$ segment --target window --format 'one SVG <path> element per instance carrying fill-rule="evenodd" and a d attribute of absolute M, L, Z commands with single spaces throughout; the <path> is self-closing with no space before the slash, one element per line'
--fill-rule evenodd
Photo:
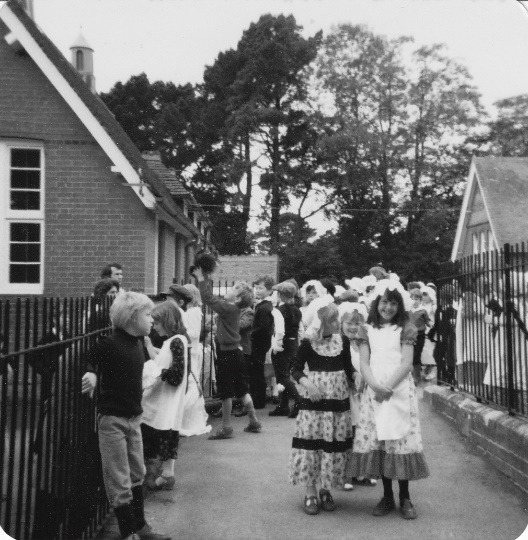
<path fill-rule="evenodd" d="M 489 251 L 493 251 L 494 249 L 493 235 L 491 230 L 488 230 L 488 249 Z"/>
<path fill-rule="evenodd" d="M 479 252 L 479 237 L 477 233 L 473 233 L 472 237 L 473 249 L 473 254 L 478 254 Z"/>
<path fill-rule="evenodd" d="M 79 50 L 77 50 L 76 53 L 76 69 L 79 71 L 83 71 L 84 69 L 84 60 L 83 51 Z"/>
<path fill-rule="evenodd" d="M 2 191 L 0 213 L 0 294 L 42 294 L 43 288 L 44 190 L 43 182 L 44 178 L 43 148 L 35 145 L 16 143 L 12 144 L 0 141 L 0 187 Z"/>
<path fill-rule="evenodd" d="M 487 231 L 481 231 L 480 234 L 480 253 L 485 253 L 487 250 Z"/>

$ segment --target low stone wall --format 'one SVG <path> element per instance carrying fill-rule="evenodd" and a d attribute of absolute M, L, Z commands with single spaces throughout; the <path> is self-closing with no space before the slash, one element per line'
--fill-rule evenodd
<path fill-rule="evenodd" d="M 433 409 L 451 421 L 457 429 L 481 450 L 497 468 L 507 475 L 517 485 L 528 493 L 528 420 L 510 416 L 504 412 L 477 402 L 472 396 L 459 392 L 453 391 L 446 387 L 431 385 L 424 388 L 423 398 Z"/>

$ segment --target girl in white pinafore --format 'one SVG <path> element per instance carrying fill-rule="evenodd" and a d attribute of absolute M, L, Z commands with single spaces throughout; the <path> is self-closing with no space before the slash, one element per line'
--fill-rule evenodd
<path fill-rule="evenodd" d="M 405 519 L 415 519 L 417 515 L 409 495 L 409 481 L 429 477 L 429 471 L 423 452 L 416 389 L 411 374 L 414 342 L 417 334 L 416 328 L 408 322 L 404 298 L 410 300 L 407 293 L 399 283 L 389 280 L 382 280 L 377 283 L 369 316 L 369 324 L 363 325 L 359 331 L 361 372 L 368 387 L 362 395 L 360 410 L 349 474 L 355 477 L 383 478 L 384 496 L 372 512 L 374 516 L 383 516 L 395 509 L 392 481 L 398 479 L 400 491 L 400 515 Z"/>
<path fill-rule="evenodd" d="M 185 398 L 184 411 L 180 435 L 185 436 L 201 435 L 210 432 L 212 427 L 207 425 L 208 415 L 205 409 L 205 404 L 201 382 L 203 363 L 203 346 L 200 342 L 200 338 L 203 318 L 201 296 L 197 287 L 191 284 L 187 284 L 183 286 L 190 292 L 192 299 L 187 306 L 186 317 L 186 325 L 187 333 L 190 339 L 191 353 L 191 370 L 189 374 L 188 387 Z"/>
<path fill-rule="evenodd" d="M 160 350 L 152 348 L 147 341 L 147 347 L 153 358 L 144 364 L 143 373 L 142 423 L 141 425 L 144 455 L 147 467 L 146 485 L 151 489 L 173 489 L 175 481 L 174 474 L 174 467 L 179 445 L 179 435 L 182 423 L 189 368 L 189 353 L 188 340 L 179 307 L 173 301 L 166 301 L 155 306 L 152 311 L 153 327 L 161 337 L 167 336 Z"/>

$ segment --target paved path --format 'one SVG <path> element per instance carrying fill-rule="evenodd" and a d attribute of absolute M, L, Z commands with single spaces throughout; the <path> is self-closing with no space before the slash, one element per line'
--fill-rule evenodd
<path fill-rule="evenodd" d="M 303 488 L 290 486 L 287 481 L 287 466 L 294 420 L 267 417 L 270 406 L 260 413 L 263 423 L 263 432 L 257 435 L 242 432 L 247 419 L 234 417 L 235 439 L 211 442 L 204 437 L 193 437 L 182 441 L 177 467 L 178 475 L 176 491 L 151 494 L 147 501 L 148 520 L 159 529 L 172 534 L 174 539 L 196 540 L 223 539 L 235 540 L 264 539 L 401 539 L 513 540 L 519 537 L 528 525 L 527 497 L 484 459 L 444 420 L 421 401 L 421 420 L 426 455 L 432 474 L 428 479 L 410 483 L 411 498 L 420 516 L 414 521 L 405 521 L 396 513 L 380 518 L 371 517 L 370 512 L 382 495 L 381 483 L 374 487 L 356 487 L 353 492 L 334 491 L 334 498 L 338 506 L 337 512 L 308 516 L 302 512 Z M 213 420 L 214 427 L 221 421 Z"/>

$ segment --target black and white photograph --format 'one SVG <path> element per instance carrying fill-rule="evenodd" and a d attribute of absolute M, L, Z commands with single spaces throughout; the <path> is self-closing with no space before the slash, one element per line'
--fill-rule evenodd
<path fill-rule="evenodd" d="M 528 540 L 528 0 L 0 0 L 0 441 L 0 540 L 385 540 Z"/>

